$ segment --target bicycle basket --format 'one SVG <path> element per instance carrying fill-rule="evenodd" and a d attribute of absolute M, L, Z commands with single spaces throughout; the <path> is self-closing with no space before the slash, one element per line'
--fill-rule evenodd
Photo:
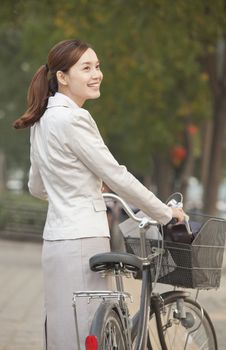
<path fill-rule="evenodd" d="M 157 266 L 159 259 L 154 257 L 151 266 L 153 277 L 158 271 L 158 282 L 161 283 L 188 288 L 194 288 L 205 289 L 218 288 L 220 285 L 221 274 L 223 259 L 225 243 L 226 221 L 222 219 L 213 218 L 203 215 L 192 214 L 189 218 L 193 221 L 196 221 L 200 223 L 200 228 L 192 243 L 188 244 L 164 240 L 164 251 L 161 262 L 161 267 Z M 129 237 L 125 237 L 126 247 L 128 252 L 140 255 L 140 242 L 139 238 L 134 238 L 127 236 Z M 159 241 L 151 239 L 148 239 L 146 243 L 148 254 L 152 253 L 153 247 L 160 246 L 163 244 L 161 240 Z"/>

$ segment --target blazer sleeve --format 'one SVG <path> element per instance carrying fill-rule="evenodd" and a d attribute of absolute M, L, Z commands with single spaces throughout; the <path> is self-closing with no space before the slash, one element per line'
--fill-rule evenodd
<path fill-rule="evenodd" d="M 67 143 L 70 149 L 94 174 L 100 178 L 116 193 L 131 204 L 142 210 L 145 214 L 149 216 L 163 224 L 168 223 L 172 217 L 172 210 L 162 202 L 150 191 L 137 180 L 127 169 L 124 165 L 119 165 L 103 141 L 95 122 L 89 113 L 85 110 L 81 109 L 81 115 L 73 115 L 66 127 L 65 143 Z"/>
<path fill-rule="evenodd" d="M 38 167 L 36 164 L 34 158 L 33 160 L 31 155 L 31 164 L 29 174 L 29 179 L 28 184 L 29 192 L 35 197 L 40 198 L 38 199 L 48 200 L 48 196 L 44 186 L 40 172 Z"/>

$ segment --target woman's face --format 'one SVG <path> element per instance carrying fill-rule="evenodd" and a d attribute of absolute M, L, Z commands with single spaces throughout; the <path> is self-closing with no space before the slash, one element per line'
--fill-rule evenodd
<path fill-rule="evenodd" d="M 100 85 L 103 78 L 98 59 L 95 52 L 90 48 L 88 48 L 76 63 L 71 67 L 67 73 L 64 73 L 60 71 L 57 72 L 57 76 L 59 88 L 58 91 L 63 93 L 68 96 L 72 99 L 81 107 L 87 99 L 94 99 L 100 97 Z"/>

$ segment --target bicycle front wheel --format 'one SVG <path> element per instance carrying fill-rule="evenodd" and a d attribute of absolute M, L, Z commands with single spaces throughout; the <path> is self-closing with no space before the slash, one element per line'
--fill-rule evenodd
<path fill-rule="evenodd" d="M 178 297 L 173 295 L 172 295 L 164 300 L 164 304 L 160 309 L 161 326 L 162 332 L 160 331 L 165 340 L 168 350 L 217 350 L 217 343 L 215 331 L 211 321 L 206 311 L 200 308 L 199 304 L 192 299 L 182 298 L 184 306 L 183 307 L 184 317 L 181 318 L 178 314 Z M 158 334 L 156 323 L 154 310 L 151 310 L 150 318 L 148 327 L 149 337 L 151 344 L 150 350 L 160 350 L 162 349 L 160 340 Z"/>
<path fill-rule="evenodd" d="M 125 337 L 124 335 L 123 326 L 118 314 L 113 307 L 109 307 L 107 303 L 101 305 L 97 311 L 97 312 L 92 323 L 90 331 L 90 335 L 96 335 L 98 342 L 98 350 L 127 350 Z"/>

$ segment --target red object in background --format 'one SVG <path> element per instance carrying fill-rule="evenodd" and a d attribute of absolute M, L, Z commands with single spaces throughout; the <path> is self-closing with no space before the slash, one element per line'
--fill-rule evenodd
<path fill-rule="evenodd" d="M 190 123 L 189 125 L 188 123 L 187 130 L 188 132 L 191 136 L 195 136 L 193 135 L 197 134 L 198 130 L 198 127 L 194 124 Z"/>
<path fill-rule="evenodd" d="M 176 145 L 178 146 L 174 146 L 171 151 L 171 159 L 174 165 L 179 166 L 183 161 L 186 157 L 187 153 L 186 148 L 180 145 Z"/>
<path fill-rule="evenodd" d="M 85 345 L 86 349 L 87 350 L 98 350 L 98 342 L 96 336 L 92 335 L 90 335 L 86 337 Z"/>

